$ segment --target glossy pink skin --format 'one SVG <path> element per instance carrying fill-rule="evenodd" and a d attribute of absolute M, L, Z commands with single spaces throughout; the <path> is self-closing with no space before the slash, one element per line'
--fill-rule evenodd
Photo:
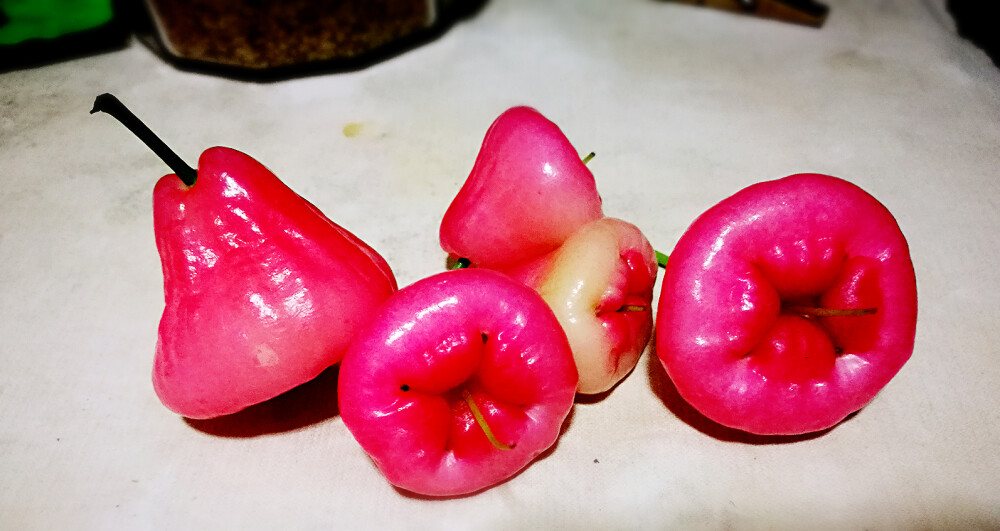
<path fill-rule="evenodd" d="M 602 217 L 601 200 L 592 174 L 582 162 L 579 155 L 558 127 L 535 110 L 527 107 L 514 107 L 501 114 L 488 130 L 471 173 L 445 214 L 440 229 L 440 240 L 443 249 L 450 254 L 467 258 L 476 266 L 497 269 L 505 268 L 553 250 L 583 223 Z"/>
<path fill-rule="evenodd" d="M 681 396 L 706 416 L 719 423 L 756 434 L 802 434 L 829 428 L 870 402 L 912 355 L 917 309 L 915 278 L 907 244 L 893 216 L 883 205 L 855 185 L 831 176 L 804 174 L 752 185 L 704 212 L 683 235 L 671 255 L 662 286 L 656 326 L 658 355 Z M 831 308 L 877 308 L 876 315 L 809 318 L 782 310 L 782 302 Z"/>
<path fill-rule="evenodd" d="M 447 271 L 403 288 L 381 308 L 376 319 L 356 340 L 342 362 L 339 378 L 340 414 L 346 426 L 392 485 L 417 493 L 434 496 L 460 495 L 478 491 L 511 477 L 554 443 L 573 404 L 578 377 L 567 340 L 550 309 L 534 291 L 496 272 L 478 269 Z M 507 451 L 491 445 L 460 393 L 463 388 L 470 392 L 498 441 L 515 446 Z"/>
<path fill-rule="evenodd" d="M 358 238 L 329 220 L 316 208 L 292 191 L 262 165 L 239 151 L 218 147 L 205 150 L 199 161 L 197 182 L 189 188 L 174 175 L 163 176 L 154 188 L 154 217 L 156 241 L 162 263 L 166 306 L 161 319 L 153 371 L 153 387 L 165 407 L 189 418 L 209 418 L 232 413 L 273 397 L 311 379 L 341 359 L 357 330 L 371 320 L 375 311 L 396 289 L 396 282 L 386 262 Z"/>

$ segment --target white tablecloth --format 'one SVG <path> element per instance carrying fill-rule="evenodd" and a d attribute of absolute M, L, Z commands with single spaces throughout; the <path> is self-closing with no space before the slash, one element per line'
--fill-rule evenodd
<path fill-rule="evenodd" d="M 1000 245 L 1000 73 L 983 52 L 958 36 L 941 0 L 831 0 L 828 23 L 820 30 L 691 6 L 657 1 L 496 0 L 434 41 L 363 70 L 262 84 L 178 70 L 136 41 L 124 50 L 0 75 L 0 516 L 4 529 L 716 529 L 721 528 L 914 529 L 1000 528 L 1000 332 Z M 679 401 L 651 349 L 628 378 L 604 399 L 579 401 L 555 449 L 508 482 L 471 497 L 431 501 L 403 494 L 388 485 L 347 431 L 335 408 L 336 372 L 249 413 L 213 422 L 186 421 L 162 407 L 151 389 L 150 370 L 164 295 L 152 228 L 151 189 L 168 168 L 109 116 L 88 114 L 95 95 L 114 92 L 192 165 L 204 148 L 222 144 L 245 151 L 386 257 L 402 286 L 444 269 L 445 257 L 436 240 L 440 217 L 470 170 L 487 127 L 506 107 L 531 104 L 559 125 L 582 154 L 590 151 L 606 214 L 631 221 L 667 253 L 697 214 L 748 184 L 801 172 L 823 172 L 849 179 L 873 194 L 894 213 L 911 246 L 921 303 L 913 358 L 868 407 L 827 433 L 791 441 L 754 437 L 711 427 Z"/>

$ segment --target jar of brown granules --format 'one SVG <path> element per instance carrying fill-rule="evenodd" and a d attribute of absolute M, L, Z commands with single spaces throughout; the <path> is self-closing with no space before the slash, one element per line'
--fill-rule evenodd
<path fill-rule="evenodd" d="M 478 9 L 483 0 L 145 0 L 150 24 L 144 40 L 168 59 L 182 67 L 248 77 L 285 77 L 322 69 L 356 69 L 413 47 L 439 34 L 453 21 Z"/>

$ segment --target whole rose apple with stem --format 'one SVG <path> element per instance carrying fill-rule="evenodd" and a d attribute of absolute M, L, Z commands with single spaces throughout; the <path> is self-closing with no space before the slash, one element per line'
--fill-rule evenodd
<path fill-rule="evenodd" d="M 153 189 L 154 231 L 164 275 L 165 309 L 161 317 L 153 371 L 153 387 L 165 406 L 181 415 L 199 420 L 232 413 L 276 396 L 311 379 L 340 360 L 358 329 L 370 321 L 376 308 L 396 290 L 396 281 L 386 262 L 364 242 L 329 219 L 257 161 L 238 151 L 221 147 L 210 148 L 201 155 L 197 170 L 188 166 L 114 97 L 107 94 L 98 97 L 91 112 L 104 111 L 118 119 L 156 152 L 177 173 L 163 176 Z"/>
<path fill-rule="evenodd" d="M 759 435 L 803 434 L 829 428 L 870 402 L 907 361 L 913 351 L 917 313 L 916 283 L 907 243 L 891 213 L 871 195 L 847 181 L 826 175 L 802 174 L 752 185 L 716 205 L 698 217 L 678 241 L 664 275 L 656 324 L 657 354 L 681 396 L 704 415 L 721 424 Z"/>

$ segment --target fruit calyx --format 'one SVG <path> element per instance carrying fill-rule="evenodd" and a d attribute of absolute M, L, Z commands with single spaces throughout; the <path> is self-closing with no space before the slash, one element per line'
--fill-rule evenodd
<path fill-rule="evenodd" d="M 510 450 L 514 448 L 514 444 L 508 445 L 501 442 L 496 438 L 470 392 L 466 389 L 461 389 L 461 395 L 470 409 L 477 423 L 483 431 L 487 438 L 494 447 L 501 450 Z"/>
<path fill-rule="evenodd" d="M 170 167 L 186 186 L 193 186 L 197 179 L 197 171 L 188 165 L 124 105 L 113 94 L 105 93 L 96 97 L 90 115 L 99 112 L 105 112 L 113 117 L 126 127 Z"/>
<path fill-rule="evenodd" d="M 876 307 L 843 309 L 836 308 L 827 308 L 799 305 L 782 305 L 782 312 L 802 315 L 808 317 L 845 317 L 871 315 L 877 313 L 878 309 Z"/>

